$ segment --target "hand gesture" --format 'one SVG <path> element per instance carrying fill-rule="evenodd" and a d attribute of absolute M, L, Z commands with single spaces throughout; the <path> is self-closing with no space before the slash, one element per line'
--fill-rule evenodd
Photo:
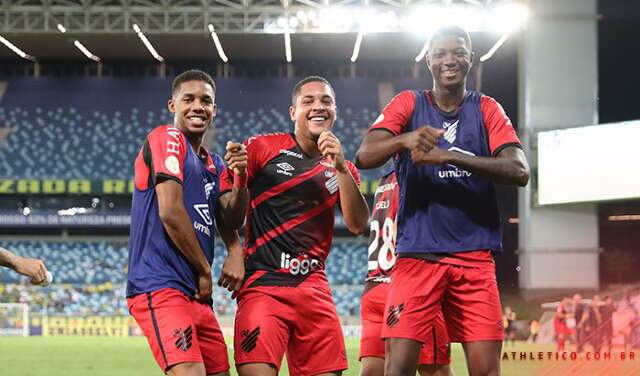
<path fill-rule="evenodd" d="M 437 147 L 433 147 L 429 152 L 425 152 L 421 150 L 411 150 L 411 159 L 415 165 L 436 165 L 448 163 L 450 151 L 444 150 Z"/>
<path fill-rule="evenodd" d="M 198 275 L 198 287 L 195 298 L 200 301 L 206 303 L 211 302 L 212 298 L 212 278 L 210 273 L 205 274 Z"/>
<path fill-rule="evenodd" d="M 27 258 L 17 257 L 15 263 L 15 271 L 21 274 L 26 276 L 31 277 L 31 284 L 38 285 L 46 280 L 47 269 L 42 260 L 33 258 Z"/>
<path fill-rule="evenodd" d="M 443 136 L 445 131 L 442 129 L 437 129 L 430 126 L 426 125 L 406 134 L 404 142 L 405 148 L 411 151 L 420 151 L 427 153 L 436 145 L 439 138 Z"/>
<path fill-rule="evenodd" d="M 228 165 L 230 169 L 232 169 L 235 175 L 245 175 L 247 170 L 247 162 L 248 158 L 246 148 L 244 144 L 228 141 L 226 147 L 225 161 Z"/>
<path fill-rule="evenodd" d="M 346 172 L 346 165 L 342 147 L 340 142 L 337 138 L 331 131 L 325 131 L 320 134 L 318 141 L 318 147 L 323 157 L 327 158 L 339 172 Z"/>
<path fill-rule="evenodd" d="M 218 285 L 232 292 L 232 299 L 236 298 L 240 289 L 244 283 L 245 269 L 244 260 L 241 254 L 230 253 L 224 262 L 221 275 L 218 281 Z"/>

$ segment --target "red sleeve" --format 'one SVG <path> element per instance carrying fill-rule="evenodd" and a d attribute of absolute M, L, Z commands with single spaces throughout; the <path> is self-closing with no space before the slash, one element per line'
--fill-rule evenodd
<path fill-rule="evenodd" d="M 182 184 L 183 180 L 183 165 L 187 151 L 187 142 L 182 132 L 173 126 L 161 126 L 152 131 L 147 137 L 144 153 L 145 155 L 145 162 L 150 163 L 151 170 L 153 171 L 153 180 L 156 184 L 159 180 L 166 179 L 172 179 Z"/>
<path fill-rule="evenodd" d="M 488 96 L 483 95 L 481 99 L 481 111 L 483 115 L 484 124 L 487 132 L 490 150 L 492 156 L 498 155 L 500 151 L 509 146 L 521 147 L 521 143 L 517 135 L 509 118 L 505 113 L 501 105 L 494 99 Z"/>
<path fill-rule="evenodd" d="M 348 167 L 358 187 L 360 187 L 361 180 L 360 179 L 360 175 L 358 170 L 352 162 L 348 160 L 346 160 L 347 167 Z"/>
<path fill-rule="evenodd" d="M 220 194 L 222 194 L 226 192 L 231 190 L 233 186 L 233 175 L 232 171 L 227 168 L 226 164 L 223 164 L 223 169 L 221 173 L 220 174 Z"/>
<path fill-rule="evenodd" d="M 412 117 L 415 106 L 415 94 L 411 91 L 403 91 L 392 99 L 385 107 L 382 112 L 370 127 L 369 131 L 382 129 L 390 132 L 394 135 L 398 135 L 401 134 Z"/>

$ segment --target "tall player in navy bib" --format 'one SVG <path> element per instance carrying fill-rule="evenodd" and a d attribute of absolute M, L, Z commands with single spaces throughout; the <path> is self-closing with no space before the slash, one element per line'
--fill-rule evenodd
<path fill-rule="evenodd" d="M 446 27 L 435 32 L 429 41 L 426 61 L 433 78 L 433 91 L 402 92 L 390 102 L 368 132 L 357 154 L 360 167 L 367 168 L 378 166 L 394 155 L 399 188 L 397 251 L 398 255 L 385 311 L 387 318 L 382 333 L 386 340 L 386 375 L 414 375 L 421 345 L 432 335 L 432 326 L 439 311 L 443 312 L 450 340 L 463 344 L 470 375 L 498 375 L 503 332 L 501 322 L 501 310 L 492 252 L 501 252 L 501 232 L 494 183 L 524 186 L 528 182 L 529 168 L 517 136 L 509 119 L 495 100 L 480 93 L 466 90 L 466 81 L 473 59 L 470 36 L 460 27 Z"/>
<path fill-rule="evenodd" d="M 241 376 L 276 375 L 286 352 L 290 375 L 338 375 L 348 367 L 340 322 L 324 270 L 325 262 L 331 246 L 334 223 L 334 208 L 338 203 L 341 208 L 347 229 L 359 235 L 367 230 L 368 207 L 359 189 L 359 174 L 352 163 L 345 160 L 340 142 L 331 131 L 336 118 L 335 94 L 329 82 L 322 77 L 312 76 L 300 81 L 293 90 L 290 116 L 295 125 L 295 133 L 270 134 L 253 137 L 246 141 L 248 154 L 247 177 L 250 196 L 245 235 L 245 254 L 246 278 L 238 296 L 234 341 L 236 366 Z M 236 176 L 228 176 L 235 183 Z"/>
<path fill-rule="evenodd" d="M 146 336 L 156 361 L 166 374 L 180 376 L 228 375 L 229 366 L 226 345 L 212 308 L 211 264 L 213 260 L 215 229 L 216 224 L 230 252 L 242 250 L 236 230 L 241 224 L 248 194 L 246 188 L 235 187 L 222 197 L 220 193 L 220 177 L 226 167 L 219 156 L 209 154 L 201 145 L 203 135 L 216 116 L 215 83 L 209 75 L 201 71 L 190 70 L 175 77 L 168 106 L 174 117 L 174 125 L 164 125 L 156 128 L 148 134 L 135 163 L 135 189 L 133 195 L 127 287 L 128 308 Z M 246 149 L 240 144 L 228 143 L 226 158 L 238 175 L 246 174 Z"/>
<path fill-rule="evenodd" d="M 370 241 L 368 251 L 368 271 L 365 281 L 365 286 L 361 301 L 361 310 L 362 332 L 360 344 L 361 376 L 384 376 L 385 343 L 381 336 L 382 329 L 386 319 L 385 306 L 391 281 L 391 271 L 397 258 L 395 253 L 396 231 L 396 217 L 398 205 L 398 185 L 395 171 L 390 167 L 381 177 L 375 192 L 370 224 Z M 418 362 L 418 369 L 421 376 L 431 375 L 436 376 L 450 375 L 450 352 L 448 337 L 441 311 L 437 316 L 432 330 L 432 334 L 423 345 Z"/>

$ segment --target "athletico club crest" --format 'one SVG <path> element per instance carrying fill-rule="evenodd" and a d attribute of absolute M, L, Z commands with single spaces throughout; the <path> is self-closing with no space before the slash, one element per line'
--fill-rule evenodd
<path fill-rule="evenodd" d="M 396 307 L 392 306 L 389 307 L 386 322 L 387 325 L 392 328 L 393 327 L 399 322 L 401 313 L 403 310 L 404 306 L 403 302 Z"/>
<path fill-rule="evenodd" d="M 192 328 L 193 327 L 189 326 L 184 329 L 179 328 L 175 330 L 173 334 L 173 338 L 176 338 L 175 343 L 176 348 L 185 352 L 186 352 L 191 348 L 192 344 Z"/>
<path fill-rule="evenodd" d="M 256 347 L 258 339 L 260 332 L 260 328 L 258 325 L 254 330 L 250 331 L 247 329 L 243 330 L 241 333 L 242 340 L 241 341 L 240 346 L 243 351 L 247 353 L 251 352 Z"/>

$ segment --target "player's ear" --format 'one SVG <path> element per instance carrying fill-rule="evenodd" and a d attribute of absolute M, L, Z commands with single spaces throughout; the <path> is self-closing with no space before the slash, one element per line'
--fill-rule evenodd
<path fill-rule="evenodd" d="M 172 97 L 171 99 L 168 100 L 168 109 L 171 113 L 175 113 L 176 111 L 176 107 L 175 102 Z"/>
<path fill-rule="evenodd" d="M 475 60 L 475 53 L 472 51 L 470 54 L 470 69 L 473 65 Z"/>
<path fill-rule="evenodd" d="M 295 107 L 291 106 L 289 108 L 290 119 L 294 122 L 295 122 Z"/>
<path fill-rule="evenodd" d="M 217 114 L 217 105 L 215 102 L 213 105 L 212 117 L 215 117 Z"/>

